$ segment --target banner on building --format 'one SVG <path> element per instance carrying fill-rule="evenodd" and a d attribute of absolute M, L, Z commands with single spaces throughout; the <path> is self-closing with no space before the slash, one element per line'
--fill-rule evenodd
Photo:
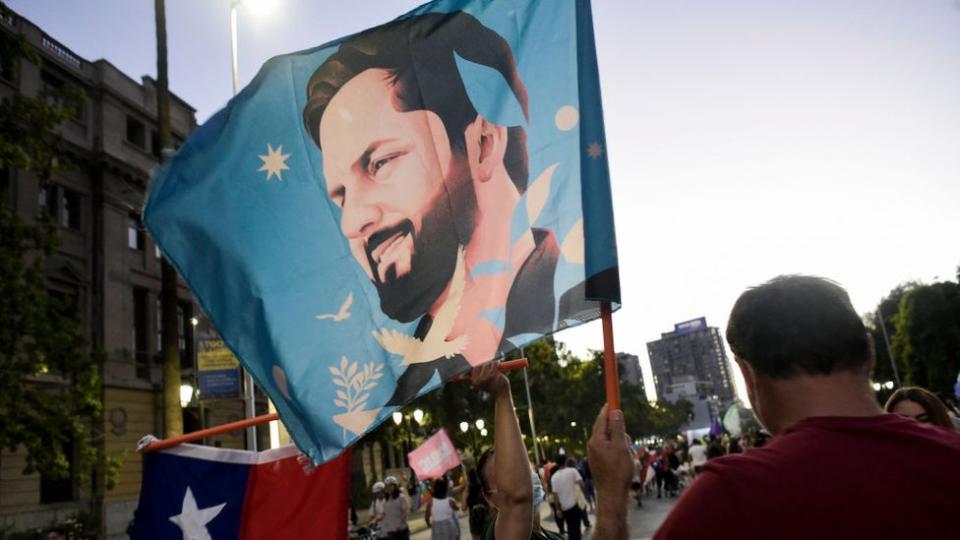
<path fill-rule="evenodd" d="M 416 474 L 418 479 L 431 479 L 441 477 L 447 471 L 462 464 L 459 453 L 444 429 L 440 429 L 437 433 L 432 436 L 417 448 L 408 454 L 408 462 Z"/>
<path fill-rule="evenodd" d="M 198 346 L 197 357 L 197 381 L 200 399 L 205 400 L 214 399 L 237 398 L 241 397 L 241 378 L 240 363 L 236 357 L 225 344 L 220 337 L 200 337 L 197 342 Z"/>
<path fill-rule="evenodd" d="M 225 341 L 273 401 L 298 446 L 316 462 L 329 460 L 408 402 L 474 367 L 541 337 L 598 317 L 601 302 L 619 303 L 619 277 L 590 1 L 465 0 L 429 2 L 394 21 L 315 48 L 270 59 L 252 82 L 187 140 L 152 182 L 144 217 L 150 232 L 187 282 Z"/>

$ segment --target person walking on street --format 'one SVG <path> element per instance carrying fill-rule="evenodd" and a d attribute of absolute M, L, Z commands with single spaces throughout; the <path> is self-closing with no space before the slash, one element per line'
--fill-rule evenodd
<path fill-rule="evenodd" d="M 700 472 L 703 466 L 707 461 L 707 453 L 706 449 L 702 443 L 701 439 L 696 439 L 690 447 L 689 451 L 691 459 L 691 464 L 693 468 L 693 476 L 696 477 Z"/>
<path fill-rule="evenodd" d="M 431 540 L 456 540 L 460 538 L 459 520 L 457 516 L 459 505 L 453 497 L 448 497 L 449 486 L 448 481 L 444 476 L 435 480 L 432 485 L 431 498 L 426 504 L 425 517 L 426 525 L 431 528 Z"/>
<path fill-rule="evenodd" d="M 576 468 L 576 463 L 572 458 L 568 458 L 563 468 L 554 472 L 551 476 L 551 487 L 556 495 L 563 514 L 569 540 L 580 540 L 582 536 L 580 524 L 582 520 L 581 510 L 577 502 L 577 489 L 583 489 L 583 480 Z"/>
<path fill-rule="evenodd" d="M 384 515 L 385 493 L 385 483 L 378 481 L 372 485 L 372 490 L 374 498 L 370 507 L 367 527 L 375 534 L 376 539 L 385 539 L 387 536 L 386 532 L 381 525 Z"/>
<path fill-rule="evenodd" d="M 385 497 L 383 515 L 380 526 L 385 530 L 387 540 L 409 540 L 410 532 L 408 524 L 409 504 L 406 498 L 402 494 L 399 482 L 395 476 L 388 476 L 384 479 L 385 489 Z"/>

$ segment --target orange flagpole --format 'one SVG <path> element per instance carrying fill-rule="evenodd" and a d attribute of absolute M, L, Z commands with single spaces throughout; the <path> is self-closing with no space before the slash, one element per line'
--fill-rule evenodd
<path fill-rule="evenodd" d="M 528 358 L 521 358 L 519 359 L 504 361 L 499 364 L 498 369 L 501 372 L 505 372 L 522 369 L 528 366 Z M 462 374 L 464 375 L 459 375 L 452 378 L 454 382 L 469 380 L 469 374 Z"/>
<path fill-rule="evenodd" d="M 140 450 L 140 452 L 150 452 L 169 448 L 184 443 L 190 442 L 236 430 L 244 429 L 251 426 L 265 424 L 275 420 L 279 420 L 278 413 L 272 413 L 238 421 L 184 434 L 179 436 L 155 441 Z"/>
<path fill-rule="evenodd" d="M 265 424 L 275 420 L 279 420 L 279 415 L 274 413 L 259 416 L 184 434 L 179 436 L 155 441 L 140 450 L 141 453 L 156 451 L 195 441 L 236 430 L 244 429 L 252 426 Z M 503 372 L 521 369 L 527 366 L 529 361 L 525 358 L 502 362 L 498 369 Z M 454 380 L 460 380 L 457 376 Z"/>
<path fill-rule="evenodd" d="M 615 351 L 613 339 L 612 318 L 611 306 L 609 302 L 601 302 L 601 315 L 603 331 L 604 351 L 604 366 L 605 386 L 608 408 L 608 410 L 613 410 L 620 409 L 620 398 L 618 366 L 615 355 Z"/>

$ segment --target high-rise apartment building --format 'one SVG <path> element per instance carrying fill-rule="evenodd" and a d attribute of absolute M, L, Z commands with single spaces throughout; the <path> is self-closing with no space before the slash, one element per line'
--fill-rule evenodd
<path fill-rule="evenodd" d="M 647 344 L 655 386 L 658 398 L 670 401 L 682 398 L 691 399 L 708 399 L 728 405 L 735 399 L 735 390 L 722 336 L 717 327 L 708 327 L 704 317 L 676 324 L 673 331 L 661 334 L 661 339 Z"/>
<path fill-rule="evenodd" d="M 620 352 L 616 354 L 619 370 L 619 375 L 621 380 L 632 385 L 639 386 L 642 392 L 644 388 L 644 384 L 638 356 L 624 352 Z"/>

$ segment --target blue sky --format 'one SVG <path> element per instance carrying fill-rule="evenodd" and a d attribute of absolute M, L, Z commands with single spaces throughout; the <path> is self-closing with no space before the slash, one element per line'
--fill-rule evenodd
<path fill-rule="evenodd" d="M 646 344 L 680 321 L 706 315 L 709 324 L 724 327 L 731 303 L 744 288 L 785 272 L 829 276 L 847 287 L 858 310 L 869 312 L 890 289 L 906 280 L 953 279 L 960 259 L 960 14 L 958 0 L 870 0 L 824 1 L 594 0 L 594 12 L 619 244 L 624 307 L 615 316 L 616 348 L 646 357 Z M 147 0 L 13 0 L 9 5 L 86 59 L 106 58 L 133 78 L 156 72 L 153 2 Z M 276 0 L 276 10 L 260 17 L 247 5 L 239 10 L 240 84 L 250 80 L 264 61 L 274 55 L 311 47 L 390 19 L 419 4 L 406 0 L 366 0 L 362 3 Z M 228 0 L 167 0 L 171 90 L 195 106 L 201 123 L 231 96 Z M 558 335 L 578 353 L 602 346 L 599 324 L 590 324 Z"/>

